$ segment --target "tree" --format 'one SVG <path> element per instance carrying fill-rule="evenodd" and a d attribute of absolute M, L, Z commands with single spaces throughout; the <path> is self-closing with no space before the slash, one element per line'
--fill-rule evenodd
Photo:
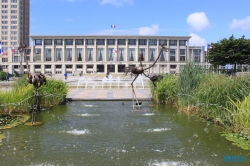
<path fill-rule="evenodd" d="M 249 39 L 245 39 L 245 36 L 240 37 L 242 38 L 236 39 L 233 35 L 227 39 L 225 38 L 216 43 L 211 43 L 208 56 L 207 55 L 207 60 L 214 66 L 221 65 L 223 66 L 227 64 L 234 64 L 234 68 L 236 71 L 236 65 L 239 64 L 249 64 L 250 62 L 250 41 Z"/>

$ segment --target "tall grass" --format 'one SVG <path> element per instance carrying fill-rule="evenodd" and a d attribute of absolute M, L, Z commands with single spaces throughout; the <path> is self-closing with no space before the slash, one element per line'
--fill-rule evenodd
<path fill-rule="evenodd" d="M 182 110 L 190 112 L 206 119 L 222 125 L 226 128 L 231 130 L 235 132 L 242 132 L 242 131 L 250 133 L 250 76 L 242 75 L 244 76 L 229 77 L 225 75 L 205 73 L 202 67 L 189 62 L 186 65 L 177 78 L 170 77 L 164 77 L 164 79 L 158 82 L 156 88 L 152 92 L 154 100 L 160 104 L 163 100 L 166 103 L 172 103 L 177 106 L 179 110 Z"/>
<path fill-rule="evenodd" d="M 156 82 L 156 88 L 151 82 L 151 89 L 154 101 L 157 103 L 173 103 L 174 100 L 175 102 L 176 92 L 177 90 L 175 85 L 177 78 L 172 75 L 165 75 L 160 81 Z"/>
<path fill-rule="evenodd" d="M 25 76 L 18 79 L 13 86 L 13 90 L 9 91 L 0 91 L 0 113 L 28 113 L 31 109 L 32 108 L 35 97 L 34 96 L 34 88 L 32 84 L 28 84 Z M 47 84 L 42 86 L 38 88 L 39 100 L 39 102 L 40 106 L 44 106 L 45 107 L 53 105 L 56 105 L 62 102 L 66 96 L 68 89 L 67 85 L 62 81 L 53 79 L 47 79 Z"/>

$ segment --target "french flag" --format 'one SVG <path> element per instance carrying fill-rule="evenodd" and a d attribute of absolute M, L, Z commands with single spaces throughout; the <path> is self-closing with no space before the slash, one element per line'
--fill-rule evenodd
<path fill-rule="evenodd" d="M 2 42 L 0 40 L 0 55 L 4 54 L 3 53 L 2 48 Z"/>
<path fill-rule="evenodd" d="M 116 27 L 115 23 L 114 25 L 111 25 L 111 28 L 116 28 Z"/>
<path fill-rule="evenodd" d="M 16 52 L 15 51 L 13 44 L 11 48 L 12 53 Z"/>

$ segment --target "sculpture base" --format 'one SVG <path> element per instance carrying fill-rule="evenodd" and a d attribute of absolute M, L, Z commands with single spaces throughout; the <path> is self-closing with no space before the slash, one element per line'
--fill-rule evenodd
<path fill-rule="evenodd" d="M 32 122 L 27 122 L 23 125 L 30 126 L 34 126 L 42 124 L 42 122 L 35 122 L 33 125 Z"/>

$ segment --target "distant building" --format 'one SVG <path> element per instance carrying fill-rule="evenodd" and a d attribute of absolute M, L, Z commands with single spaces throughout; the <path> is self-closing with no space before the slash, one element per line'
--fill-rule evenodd
<path fill-rule="evenodd" d="M 3 70 L 7 70 L 12 73 L 11 69 L 13 64 L 16 60 L 15 60 L 13 55 L 18 54 L 17 49 L 19 45 L 21 45 L 25 44 L 29 45 L 30 22 L 30 0 L 1 0 L 0 3 L 1 16 L 0 27 L 0 36 L 2 47 L 3 52 L 4 50 L 4 54 L 0 59 L 0 65 L 2 66 Z M 13 52 L 12 54 L 12 50 L 13 48 Z"/>
<path fill-rule="evenodd" d="M 139 66 L 138 57 L 139 54 L 143 54 L 144 61 L 143 62 L 144 67 L 150 66 L 156 59 L 160 51 L 162 43 L 170 50 L 167 52 L 163 51 L 159 58 L 157 63 L 149 70 L 146 72 L 153 73 L 179 73 L 181 69 L 186 63 L 188 61 L 192 61 L 197 62 L 197 64 L 205 65 L 205 56 L 201 50 L 201 47 L 190 47 L 189 42 L 190 36 L 123 36 L 111 35 L 107 36 L 103 35 L 66 36 L 37 36 L 31 35 L 32 44 L 29 59 L 29 63 L 31 72 L 37 72 L 57 74 L 62 74 L 66 71 L 70 74 L 78 75 L 80 73 L 106 73 L 109 69 L 111 73 L 122 73 L 124 68 L 127 66 Z M 11 62 L 8 70 L 11 72 L 12 67 L 17 73 L 19 70 L 19 65 L 18 61 L 21 55 L 17 54 L 13 56 L 17 61 Z M 23 71 L 27 72 L 26 66 Z M 22 65 L 25 65 L 24 60 Z"/>

